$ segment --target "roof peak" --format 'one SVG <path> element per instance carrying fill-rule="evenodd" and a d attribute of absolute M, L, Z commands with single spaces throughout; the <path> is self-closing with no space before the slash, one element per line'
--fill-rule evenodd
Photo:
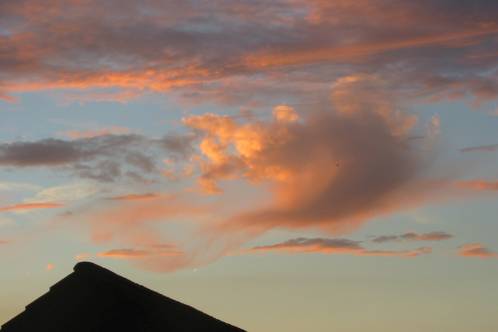
<path fill-rule="evenodd" d="M 94 263 L 88 262 L 79 262 L 73 268 L 74 272 L 53 285 L 48 292 L 26 306 L 26 310 L 4 324 L 1 328 L 2 332 L 34 331 L 38 330 L 58 332 L 67 331 L 81 332 L 93 330 L 112 331 L 133 331 L 146 329 L 150 331 L 215 331 L 234 332 L 243 331 L 238 328 L 214 318 L 196 309 L 172 299 L 138 284 Z"/>
<path fill-rule="evenodd" d="M 73 269 L 75 272 L 84 271 L 106 271 L 110 272 L 110 271 L 92 262 L 86 261 L 81 261 L 83 262 L 79 262 L 75 265 Z"/>

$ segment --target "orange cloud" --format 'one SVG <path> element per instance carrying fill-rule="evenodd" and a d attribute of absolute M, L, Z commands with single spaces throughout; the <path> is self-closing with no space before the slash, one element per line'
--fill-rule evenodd
<path fill-rule="evenodd" d="M 293 52 L 285 51 L 265 51 L 248 55 L 245 61 L 249 67 L 264 68 L 325 62 L 348 61 L 355 58 L 361 58 L 396 50 L 421 47 L 426 47 L 434 45 L 447 45 L 451 43 L 455 43 L 463 45 L 467 43 L 468 39 L 481 37 L 497 34 L 498 30 L 496 26 L 487 27 L 447 33 L 441 34 L 418 36 L 389 41 L 367 42 L 351 44 L 327 46 L 320 46 L 310 49 L 297 50 Z"/>
<path fill-rule="evenodd" d="M 295 110 L 291 107 L 287 105 L 277 105 L 273 110 L 273 114 L 274 118 L 278 121 L 290 122 L 294 122 L 298 120 L 300 118 L 299 117 Z"/>
<path fill-rule="evenodd" d="M 55 265 L 51 263 L 48 263 L 46 266 L 46 270 L 48 271 L 52 271 L 55 267 Z"/>
<path fill-rule="evenodd" d="M 140 267 L 150 270 L 164 272 L 174 271 L 179 269 L 206 264 L 221 256 L 216 248 L 210 249 L 211 246 L 203 235 L 195 231 L 189 232 L 188 236 L 174 237 L 163 229 L 168 223 L 184 232 L 188 231 L 189 221 L 200 219 L 208 213 L 212 213 L 212 208 L 177 195 L 155 194 L 155 197 L 122 196 L 118 199 L 106 200 L 105 204 L 80 211 L 75 211 L 70 215 L 59 216 L 62 220 L 71 219 L 75 223 L 88 227 L 91 235 L 91 239 L 94 243 L 118 248 L 97 254 L 97 257 L 129 260 Z M 183 220 L 179 224 L 177 220 Z M 187 227 L 186 231 L 181 227 Z"/>
<path fill-rule="evenodd" d="M 23 211 L 27 211 L 39 209 L 46 209 L 59 208 L 63 206 L 63 204 L 57 203 L 46 202 L 42 202 L 40 203 L 23 203 L 2 207 L 0 207 L 0 212 L 6 212 Z"/>
<path fill-rule="evenodd" d="M 17 98 L 14 97 L 4 93 L 0 92 L 0 100 L 3 101 L 10 103 L 14 103 L 17 102 Z"/>
<path fill-rule="evenodd" d="M 87 253 L 81 253 L 74 256 L 75 260 L 80 261 L 84 261 L 88 259 L 88 258 L 92 256 L 91 255 Z"/>
<path fill-rule="evenodd" d="M 458 181 L 457 180 L 456 185 L 458 188 L 467 189 L 478 191 L 498 191 L 498 181 L 476 180 L 468 180 L 466 181 Z"/>
<path fill-rule="evenodd" d="M 298 81 L 303 85 L 309 82 L 330 86 L 330 65 L 346 63 L 350 67 L 367 71 L 371 69 L 403 78 L 407 71 L 421 74 L 410 85 L 415 86 L 431 74 L 446 76 L 450 73 L 460 76 L 484 73 L 494 67 L 492 59 L 469 57 L 476 53 L 493 54 L 487 48 L 493 48 L 497 31 L 496 20 L 496 4 L 482 1 L 479 6 L 448 1 L 421 1 L 413 2 L 374 0 L 342 1 L 292 0 L 236 2 L 219 1 L 203 2 L 148 2 L 139 6 L 131 1 L 109 0 L 105 5 L 95 0 L 82 1 L 48 2 L 49 11 L 30 2 L 10 2 L 0 6 L 5 33 L 0 36 L 1 99 L 9 98 L 8 93 L 41 89 L 74 89 L 123 88 L 116 93 L 96 92 L 68 97 L 81 100 L 128 101 L 149 90 L 164 91 L 179 88 L 194 96 L 206 86 L 236 77 L 244 77 L 249 83 L 257 73 L 268 79 L 276 75 L 283 81 Z M 199 31 L 194 22 L 209 20 L 214 28 L 207 31 Z M 248 42 L 239 35 L 257 36 Z M 96 15 L 94 6 L 103 6 L 103 10 Z M 325 65 L 308 71 L 294 70 Z M 252 95 L 251 91 L 241 92 L 241 97 Z M 425 50 L 438 56 L 427 57 Z M 398 71 L 398 63 L 403 65 L 404 71 Z M 444 66 L 439 60 L 442 56 L 446 59 Z M 406 52 L 416 47 L 419 52 Z"/>
<path fill-rule="evenodd" d="M 493 252 L 479 243 L 470 243 L 464 245 L 459 248 L 458 254 L 463 257 L 470 257 L 486 259 L 487 258 L 498 258 L 498 253 Z"/>
<path fill-rule="evenodd" d="M 144 200 L 160 198 L 160 195 L 156 193 L 146 193 L 142 194 L 131 194 L 119 196 L 115 196 L 109 198 L 112 200 L 123 201 L 133 201 Z"/>
<path fill-rule="evenodd" d="M 155 256 L 179 256 L 183 254 L 181 251 L 171 249 L 165 250 L 153 250 L 131 249 L 114 249 L 108 251 L 99 253 L 97 256 L 99 257 L 119 259 L 138 259 L 149 258 Z"/>
<path fill-rule="evenodd" d="M 271 245 L 254 247 L 249 250 L 249 252 L 258 253 L 274 252 L 297 253 L 311 253 L 334 254 L 342 254 L 358 256 L 373 256 L 396 257 L 400 257 L 409 258 L 431 253 L 432 249 L 428 247 L 423 247 L 411 250 L 403 250 L 399 251 L 387 250 L 369 250 L 362 247 L 359 242 L 346 239 L 303 238 L 298 238 Z"/>
<path fill-rule="evenodd" d="M 299 121 L 282 121 L 277 111 L 271 121 L 251 120 L 241 124 L 233 118 L 214 114 L 192 116 L 184 119 L 184 124 L 194 129 L 200 136 L 199 148 L 203 157 L 199 162 L 201 171 L 200 184 L 207 192 L 221 193 L 220 181 L 232 179 L 244 179 L 252 183 L 270 183 L 273 200 L 265 207 L 234 216 L 223 225 L 226 229 L 249 228 L 264 230 L 276 227 L 300 228 L 305 227 L 316 227 L 329 231 L 340 231 L 351 230 L 371 218 L 416 206 L 435 197 L 447 184 L 424 177 L 424 156 L 416 149 L 412 149 L 409 133 L 417 119 L 396 110 L 394 101 L 389 101 L 383 90 L 378 91 L 377 78 L 372 76 L 359 75 L 347 77 L 338 81 L 332 91 L 332 110 L 300 112 L 305 116 Z M 286 109 L 287 114 L 294 114 L 294 110 Z"/>

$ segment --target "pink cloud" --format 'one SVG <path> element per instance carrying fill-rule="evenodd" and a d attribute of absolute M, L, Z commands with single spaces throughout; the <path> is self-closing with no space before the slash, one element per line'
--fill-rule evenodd
<path fill-rule="evenodd" d="M 481 244 L 479 243 L 470 243 L 464 245 L 459 248 L 458 254 L 463 257 L 480 258 L 484 259 L 493 258 L 498 258 L 498 253 L 492 251 L 487 248 Z"/>
<path fill-rule="evenodd" d="M 247 252 L 258 253 L 276 252 L 293 253 L 310 253 L 333 254 L 337 254 L 359 256 L 372 256 L 395 257 L 411 258 L 426 254 L 430 254 L 433 250 L 428 247 L 423 247 L 411 250 L 371 250 L 363 248 L 359 242 L 346 239 L 305 238 L 298 238 L 271 245 L 253 247 Z"/>
<path fill-rule="evenodd" d="M 143 194 L 132 194 L 117 196 L 110 197 L 111 200 L 124 201 L 129 201 L 146 200 L 160 198 L 160 194 L 154 193 L 145 193 Z"/>
<path fill-rule="evenodd" d="M 0 212 L 27 211 L 41 209 L 50 209 L 63 207 L 63 204 L 52 202 L 36 202 L 32 203 L 21 203 L 13 205 L 8 206 L 0 207 Z"/>

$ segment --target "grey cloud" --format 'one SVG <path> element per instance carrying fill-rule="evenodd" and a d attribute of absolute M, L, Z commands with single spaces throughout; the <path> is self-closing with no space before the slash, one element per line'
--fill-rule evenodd
<path fill-rule="evenodd" d="M 170 152 L 176 156 L 182 156 L 184 157 L 190 155 L 193 151 L 193 145 L 196 139 L 197 139 L 196 135 L 189 134 L 185 135 L 177 134 L 179 135 L 166 135 L 161 139 L 156 142 L 161 146 L 161 147 Z"/>
<path fill-rule="evenodd" d="M 337 249 L 350 249 L 355 250 L 362 249 L 359 241 L 355 241 L 347 239 L 337 238 L 339 239 L 321 238 L 304 238 L 300 237 L 302 238 L 291 239 L 277 244 L 264 246 L 257 246 L 251 249 L 256 250 L 267 250 L 283 248 L 296 247 L 304 247 L 317 246 L 322 248 Z"/>
<path fill-rule="evenodd" d="M 89 156 L 89 152 L 81 149 L 81 147 L 72 142 L 53 139 L 47 139 L 35 142 L 17 142 L 4 144 L 0 145 L 0 165 L 5 166 L 18 166 L 22 167 L 29 166 L 41 166 L 60 165 L 75 162 Z"/>
<path fill-rule="evenodd" d="M 440 231 L 436 231 L 438 232 L 420 233 L 410 232 L 398 235 L 388 235 L 378 236 L 372 239 L 372 242 L 376 243 L 380 243 L 400 241 L 441 241 L 451 239 L 454 235 Z"/>
<path fill-rule="evenodd" d="M 257 246 L 249 249 L 249 252 L 280 252 L 303 253 L 343 254 L 346 254 L 358 256 L 376 256 L 399 257 L 415 257 L 426 254 L 430 254 L 433 250 L 429 247 L 424 247 L 408 250 L 375 250 L 367 249 L 360 245 L 360 242 L 347 239 L 335 238 L 297 238 L 271 245 Z"/>
<path fill-rule="evenodd" d="M 460 151 L 464 153 L 469 152 L 493 152 L 498 151 L 498 144 L 490 144 L 492 145 L 489 145 L 473 146 L 460 149 Z"/>
<path fill-rule="evenodd" d="M 164 139 L 152 139 L 138 135 L 104 135 L 96 137 L 71 140 L 49 139 L 27 142 L 14 142 L 0 144 L 0 167 L 47 167 L 61 169 L 77 176 L 107 182 L 112 182 L 120 178 L 125 178 L 130 180 L 142 182 L 147 181 L 157 176 L 159 172 L 157 164 L 158 156 L 182 153 L 186 155 L 190 148 L 188 141 L 183 142 L 181 137 L 177 138 L 171 135 Z M 177 141 L 183 143 L 171 144 L 165 144 L 164 141 Z"/>

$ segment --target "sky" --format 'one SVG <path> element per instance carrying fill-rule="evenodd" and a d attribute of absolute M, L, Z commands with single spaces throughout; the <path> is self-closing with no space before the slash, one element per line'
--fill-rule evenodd
<path fill-rule="evenodd" d="M 498 330 L 498 201 L 498 2 L 491 0 L 237 0 L 99 0 L 0 1 L 0 324 L 8 320 L 70 272 L 77 261 L 91 261 L 248 331 L 364 331 L 381 332 L 414 331 L 493 332 Z"/>

